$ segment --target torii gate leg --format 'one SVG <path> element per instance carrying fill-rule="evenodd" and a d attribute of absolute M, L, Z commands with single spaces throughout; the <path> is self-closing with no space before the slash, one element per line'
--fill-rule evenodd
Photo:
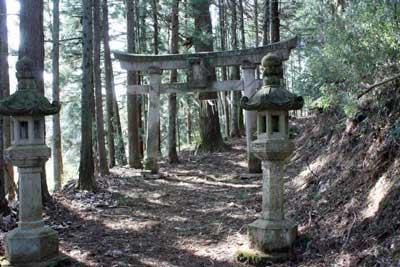
<path fill-rule="evenodd" d="M 250 151 L 250 143 L 255 139 L 255 135 L 252 134 L 256 132 L 257 125 L 256 118 L 256 112 L 250 111 L 245 110 L 246 138 L 247 147 L 247 151 L 248 173 L 261 173 L 261 161 L 254 156 Z M 255 84 L 256 80 L 255 73 L 256 65 L 250 62 L 242 63 L 242 67 L 244 86 L 244 96 L 249 97 L 249 98 L 253 95 L 256 90 Z"/>
<path fill-rule="evenodd" d="M 146 153 L 144 161 L 144 166 L 146 170 L 150 170 L 152 174 L 153 173 L 157 173 L 159 168 L 158 163 L 159 137 L 159 133 L 158 129 L 160 121 L 160 93 L 161 75 L 162 71 L 158 68 L 154 67 L 150 67 L 148 71 L 150 78 L 150 82 L 148 100 L 148 115 L 147 128 L 146 149 Z"/>

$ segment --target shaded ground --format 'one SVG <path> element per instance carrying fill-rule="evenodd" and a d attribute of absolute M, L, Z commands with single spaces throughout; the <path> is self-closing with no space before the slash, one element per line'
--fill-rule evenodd
<path fill-rule="evenodd" d="M 101 179 L 100 183 L 101 190 L 96 194 L 75 191 L 71 185 L 55 196 L 55 207 L 47 212 L 50 217 L 49 221 L 60 234 L 61 240 L 61 250 L 76 260 L 75 266 L 157 266 L 161 267 L 188 266 L 243 266 L 233 260 L 232 254 L 242 244 L 245 234 L 245 225 L 256 219 L 256 210 L 261 206 L 260 179 L 254 178 L 242 180 L 239 175 L 245 172 L 245 151 L 241 140 L 232 144 L 232 151 L 195 157 L 186 151 L 181 157 L 181 163 L 175 166 L 161 165 L 162 178 L 158 179 L 143 178 L 137 171 L 130 169 L 114 169 L 113 175 Z"/>
<path fill-rule="evenodd" d="M 46 222 L 59 232 L 61 241 L 60 249 L 75 261 L 69 266 L 197 267 L 206 266 L 224 267 L 245 266 L 234 261 L 233 252 L 246 241 L 246 225 L 256 219 L 261 205 L 261 179 L 255 177 L 242 180 L 240 175 L 246 172 L 244 140 L 234 140 L 230 151 L 199 156 L 186 152 L 181 155 L 181 163 L 173 166 L 163 163 L 161 169 L 162 176 L 158 179 L 145 178 L 137 171 L 125 168 L 114 169 L 112 175 L 98 179 L 99 190 L 96 194 L 76 191 L 73 182 L 66 186 L 63 192 L 54 195 L 54 205 L 46 209 Z M 295 245 L 296 258 L 290 262 L 267 266 L 286 267 L 323 267 L 327 266 L 350 267 L 373 267 L 400 266 L 400 162 L 399 158 L 400 138 L 392 138 L 393 129 L 400 129 L 399 113 L 384 117 L 388 120 L 386 128 L 380 128 L 381 122 L 372 115 L 362 122 L 353 123 L 331 115 L 320 115 L 315 118 L 307 118 L 294 121 L 297 149 L 289 161 L 285 173 L 285 191 L 287 215 L 298 223 L 300 236 Z"/>

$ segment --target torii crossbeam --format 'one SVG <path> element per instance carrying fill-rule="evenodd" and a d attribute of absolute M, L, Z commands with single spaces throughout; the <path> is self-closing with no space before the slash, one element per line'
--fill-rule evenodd
<path fill-rule="evenodd" d="M 160 93 L 167 93 L 219 92 L 224 91 L 243 90 L 245 96 L 249 97 L 261 86 L 261 81 L 256 79 L 255 72 L 257 65 L 261 64 L 261 59 L 268 53 L 273 52 L 278 55 L 283 61 L 289 58 L 291 50 L 296 47 L 298 42 L 297 37 L 291 39 L 271 44 L 266 46 L 241 50 L 214 52 L 206 52 L 187 54 L 149 55 L 133 54 L 115 51 L 114 54 L 116 59 L 120 61 L 121 68 L 130 71 L 139 71 L 149 75 L 149 85 L 134 85 L 128 84 L 127 89 L 127 94 L 148 94 L 148 113 L 145 164 L 146 168 L 150 170 L 154 173 L 158 173 L 157 155 L 158 157 L 158 144 L 159 136 L 158 127 L 160 119 Z M 242 66 L 242 80 L 217 81 L 210 80 L 209 73 L 209 68 L 220 67 L 225 66 Z M 247 148 L 248 169 L 249 173 L 253 173 L 258 167 L 258 162 L 250 152 L 250 143 L 253 139 L 252 135 L 256 126 L 255 115 L 253 111 L 245 111 L 246 136 Z M 188 83 L 183 83 L 161 84 L 161 75 L 163 70 L 176 70 L 179 69 L 185 69 L 189 71 Z"/>

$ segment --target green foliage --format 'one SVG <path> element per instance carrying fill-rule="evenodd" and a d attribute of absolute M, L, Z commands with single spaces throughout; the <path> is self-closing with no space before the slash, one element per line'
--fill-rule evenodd
<path fill-rule="evenodd" d="M 298 4 L 298 8 L 294 17 L 288 24 L 292 26 L 292 30 L 301 37 L 301 46 L 290 62 L 297 67 L 296 72 L 288 75 L 294 80 L 292 84 L 293 90 L 316 100 L 311 103 L 322 108 L 333 106 L 342 107 L 346 114 L 353 114 L 357 105 L 356 97 L 363 89 L 359 88 L 361 84 L 372 84 L 385 78 L 392 73 L 399 71 L 400 19 L 400 3 L 396 1 L 346 1 L 347 5 L 341 13 L 332 2 L 305 0 Z"/>

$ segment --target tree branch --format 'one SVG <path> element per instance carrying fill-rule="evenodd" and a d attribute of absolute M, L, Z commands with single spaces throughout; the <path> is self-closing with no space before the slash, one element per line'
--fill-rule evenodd
<path fill-rule="evenodd" d="M 369 86 L 362 86 L 366 88 L 366 91 L 365 91 L 358 95 L 358 99 L 362 98 L 361 97 L 375 89 L 375 88 L 387 83 L 395 80 L 400 78 L 400 74 L 398 74 L 394 76 L 377 83 Z"/>

